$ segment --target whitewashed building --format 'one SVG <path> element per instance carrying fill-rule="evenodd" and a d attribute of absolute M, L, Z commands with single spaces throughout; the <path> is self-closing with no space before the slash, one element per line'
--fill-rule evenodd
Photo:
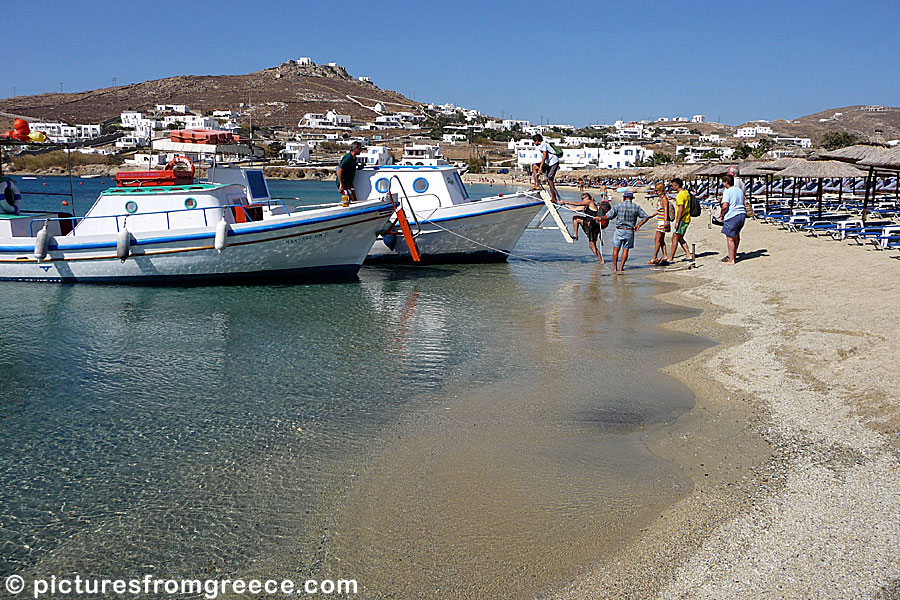
<path fill-rule="evenodd" d="M 698 146 L 678 145 L 676 148 L 676 154 L 684 157 L 685 162 L 690 163 L 695 163 L 704 160 L 709 160 L 709 156 L 715 156 L 715 160 L 729 160 L 732 156 L 734 152 L 733 148 L 717 146 Z"/>
<path fill-rule="evenodd" d="M 393 159 L 387 147 L 383 146 L 368 146 L 365 150 L 359 154 L 358 160 L 363 162 L 367 166 L 374 166 L 389 165 L 393 163 Z"/>
<path fill-rule="evenodd" d="M 518 126 L 522 130 L 527 127 L 531 127 L 531 122 L 527 120 L 504 119 L 502 122 L 503 129 L 507 130 L 511 130 Z"/>
<path fill-rule="evenodd" d="M 350 127 L 351 123 L 351 116 L 340 114 L 332 110 L 324 114 L 318 113 L 306 113 L 303 120 L 298 125 L 298 127 L 321 128 Z"/>
<path fill-rule="evenodd" d="M 803 148 L 812 148 L 812 142 L 810 138 L 790 137 L 786 137 L 776 136 L 773 141 L 780 144 L 796 146 Z"/>
<path fill-rule="evenodd" d="M 745 126 L 737 129 L 736 138 L 754 138 L 761 134 L 772 135 L 773 131 L 771 127 L 767 126 Z"/>
<path fill-rule="evenodd" d="M 442 136 L 442 142 L 449 143 L 454 145 L 458 142 L 464 142 L 467 140 L 467 136 L 463 134 L 457 133 L 443 133 Z"/>
<path fill-rule="evenodd" d="M 151 141 L 151 137 L 149 132 L 139 131 L 135 130 L 127 133 L 116 141 L 115 146 L 118 148 L 123 149 L 139 147 L 146 147 L 150 145 Z"/>
<path fill-rule="evenodd" d="M 281 150 L 279 154 L 285 159 L 292 163 L 308 163 L 310 160 L 310 147 L 308 142 L 304 141 L 293 141 L 289 142 L 286 142 L 283 150 Z"/>
<path fill-rule="evenodd" d="M 154 109 L 158 112 L 170 112 L 174 113 L 185 114 L 189 112 L 187 105 L 173 104 L 157 104 Z"/>
<path fill-rule="evenodd" d="M 567 170 L 581 168 L 632 168 L 639 161 L 643 161 L 653 156 L 653 151 L 637 145 L 621 145 L 623 146 L 609 148 L 589 147 L 574 149 L 563 149 L 563 155 L 561 159 L 561 170 Z M 541 154 L 535 145 L 531 147 L 517 150 L 517 165 L 521 168 L 541 162 Z"/>
<path fill-rule="evenodd" d="M 218 121 L 211 117 L 207 117 L 189 114 L 180 114 L 176 115 L 171 115 L 163 117 L 162 122 L 163 128 L 168 128 L 171 126 L 188 129 L 217 129 L 219 125 Z"/>
<path fill-rule="evenodd" d="M 691 122 L 696 123 L 703 123 L 707 120 L 706 119 L 705 115 L 699 114 L 691 116 Z"/>

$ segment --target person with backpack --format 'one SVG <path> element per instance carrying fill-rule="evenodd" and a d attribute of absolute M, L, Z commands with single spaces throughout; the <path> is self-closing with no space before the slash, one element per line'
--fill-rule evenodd
<path fill-rule="evenodd" d="M 533 190 L 540 189 L 539 177 L 541 173 L 545 173 L 551 192 L 553 204 L 558 203 L 559 196 L 555 187 L 555 177 L 559 167 L 559 160 L 562 153 L 557 151 L 547 142 L 543 138 L 541 134 L 534 134 L 532 138 L 534 144 L 537 148 L 541 155 L 540 163 L 533 166 L 534 185 Z"/>
<path fill-rule="evenodd" d="M 606 200 L 596 203 L 590 193 L 581 194 L 581 202 L 561 200 L 561 205 L 578 206 L 584 207 L 583 213 L 576 213 L 573 217 L 573 239 L 578 240 L 578 227 L 581 226 L 588 238 L 589 247 L 601 264 L 605 263 L 601 252 L 597 245 L 598 238 L 602 242 L 602 231 L 608 224 L 608 220 L 604 217 L 611 208 L 611 204 Z"/>
<path fill-rule="evenodd" d="M 674 262 L 674 256 L 680 244 L 685 253 L 685 260 L 691 260 L 692 256 L 684 237 L 691 220 L 692 213 L 695 212 L 693 204 L 696 201 L 687 190 L 683 188 L 683 180 L 676 177 L 670 181 L 673 190 L 677 192 L 675 203 L 675 215 L 673 220 L 674 228 L 669 255 L 667 260 L 670 263 Z"/>

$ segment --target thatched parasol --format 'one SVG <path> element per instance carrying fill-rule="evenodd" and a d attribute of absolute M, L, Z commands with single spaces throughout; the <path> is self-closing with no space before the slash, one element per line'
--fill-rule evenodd
<path fill-rule="evenodd" d="M 873 157 L 883 153 L 885 149 L 882 147 L 863 144 L 859 144 L 830 151 L 824 152 L 819 155 L 822 160 L 836 160 L 851 163 L 856 163 Z"/>
<path fill-rule="evenodd" d="M 813 161 L 801 160 L 776 172 L 776 175 L 787 177 L 794 177 L 818 179 L 823 178 L 843 178 L 860 177 L 866 174 L 856 167 L 845 162 L 834 160 L 819 160 Z"/>
<path fill-rule="evenodd" d="M 895 199 L 900 203 L 900 147 L 892 148 L 881 148 L 878 152 L 859 162 L 860 166 L 868 167 L 868 173 L 866 184 L 862 217 L 864 223 L 867 213 L 867 207 L 870 194 L 870 188 L 874 200 L 875 190 L 875 186 L 878 175 L 878 170 L 896 171 L 898 175 L 895 190 Z"/>
<path fill-rule="evenodd" d="M 865 159 L 859 161 L 859 165 L 880 169 L 900 171 L 900 147 L 892 148 L 880 148 L 878 152 L 873 154 Z"/>
<path fill-rule="evenodd" d="M 827 178 L 835 178 L 839 179 L 861 177 L 866 174 L 862 171 L 849 163 L 833 160 L 823 160 L 811 161 L 803 160 L 795 163 L 775 173 L 782 177 L 792 177 L 795 181 L 799 178 L 818 179 L 817 197 L 818 211 L 818 217 L 821 218 L 822 208 L 822 179 Z"/>
<path fill-rule="evenodd" d="M 794 157 L 783 157 L 783 158 L 768 162 L 762 163 L 758 168 L 772 172 L 773 172 L 782 170 L 798 162 L 803 162 L 805 159 Z"/>

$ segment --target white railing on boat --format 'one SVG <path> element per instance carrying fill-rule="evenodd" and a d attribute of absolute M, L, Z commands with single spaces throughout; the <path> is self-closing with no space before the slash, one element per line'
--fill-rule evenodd
<path fill-rule="evenodd" d="M 229 204 L 227 205 L 174 209 L 163 211 L 157 211 L 108 215 L 83 216 L 79 217 L 74 216 L 50 218 L 37 218 L 30 220 L 29 225 L 30 236 L 35 237 L 34 223 L 46 223 L 56 221 L 64 221 L 73 223 L 71 233 L 74 237 L 77 223 L 89 219 L 116 219 L 117 233 L 120 229 L 119 218 L 125 219 L 130 216 L 134 218 L 153 215 L 166 215 L 166 229 L 172 229 L 169 217 L 171 213 L 195 213 L 199 211 L 203 214 L 205 227 L 209 226 L 207 215 L 207 211 L 211 210 L 224 212 L 224 210 L 230 208 L 235 209 L 240 208 L 248 222 L 254 221 L 247 209 L 252 208 L 262 208 L 240 204 Z M 284 210 L 286 216 L 291 216 L 291 211 L 281 201 L 273 199 L 267 206 L 278 203 Z M 310 210 L 314 206 L 297 206 L 294 211 Z M 318 205 L 321 206 L 337 206 L 338 202 L 330 205 Z"/>

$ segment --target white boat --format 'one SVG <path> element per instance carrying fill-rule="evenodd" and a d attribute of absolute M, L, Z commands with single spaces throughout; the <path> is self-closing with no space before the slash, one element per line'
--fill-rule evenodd
<path fill-rule="evenodd" d="M 132 176 L 129 188 L 123 185 L 103 191 L 85 216 L 77 218 L 50 213 L 26 213 L 13 208 L 0 213 L 0 280 L 67 282 L 189 284 L 213 281 L 280 278 L 292 281 L 343 279 L 355 275 L 376 240 L 376 232 L 383 230 L 394 212 L 389 199 L 379 198 L 345 207 L 339 204 L 323 207 L 288 209 L 283 203 L 271 200 L 262 169 L 231 169 L 231 181 L 194 184 L 192 176 L 173 185 L 137 185 Z"/>
<path fill-rule="evenodd" d="M 415 238 L 415 245 L 423 262 L 477 262 L 506 260 L 532 220 L 545 204 L 536 192 L 523 192 L 472 199 L 456 168 L 449 166 L 417 166 L 387 165 L 357 170 L 354 183 L 358 198 L 373 200 L 389 193 L 402 205 Z M 410 250 L 394 219 L 391 229 L 378 238 L 369 256 L 370 261 L 411 260 Z"/>

